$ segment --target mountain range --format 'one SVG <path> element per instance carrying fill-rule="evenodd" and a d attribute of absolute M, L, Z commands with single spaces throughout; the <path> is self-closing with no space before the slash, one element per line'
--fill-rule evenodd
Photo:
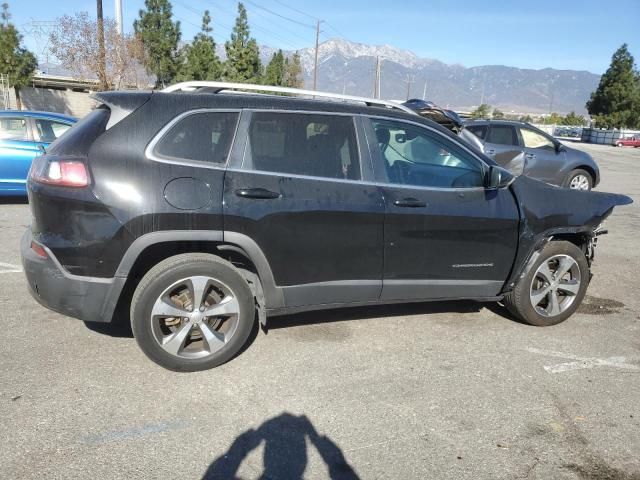
<path fill-rule="evenodd" d="M 462 111 L 471 111 L 481 103 L 487 103 L 506 112 L 541 114 L 553 111 L 564 114 L 574 111 L 580 114 L 586 114 L 585 103 L 598 84 L 600 76 L 586 71 L 560 70 L 548 68 L 538 70 L 496 65 L 477 66 L 468 68 L 458 64 L 447 64 L 435 59 L 422 58 L 412 52 L 387 45 L 376 46 L 352 42 L 341 39 L 331 39 L 319 45 L 317 90 L 361 96 L 373 96 L 376 58 L 380 59 L 381 65 L 380 98 L 402 100 L 409 98 L 426 98 L 444 107 Z M 301 57 L 305 87 L 312 89 L 315 48 L 305 48 L 298 51 Z M 55 75 L 72 75 L 59 66 L 52 64 L 40 64 L 40 70 Z M 262 44 L 260 48 L 261 61 L 266 65 L 276 49 Z M 224 43 L 217 43 L 217 55 L 225 59 Z M 292 55 L 292 51 L 285 51 L 285 55 Z"/>
<path fill-rule="evenodd" d="M 586 113 L 585 103 L 598 84 L 600 76 L 586 71 L 562 70 L 547 68 L 538 70 L 496 65 L 477 66 L 468 68 L 458 64 L 447 64 L 435 59 L 422 58 L 412 52 L 387 45 L 376 46 L 357 43 L 339 39 L 333 39 L 320 44 L 318 52 L 318 71 L 317 90 L 366 96 L 373 96 L 376 57 L 380 57 L 381 65 L 380 97 L 390 99 L 422 98 L 426 91 L 425 98 L 445 107 L 463 111 L 470 111 L 481 103 L 487 103 L 506 112 L 529 113 L 569 112 Z M 313 81 L 314 48 L 306 48 L 299 51 L 302 62 L 305 86 L 311 88 Z M 261 48 L 262 60 L 267 63 L 274 50 L 266 46 Z"/>

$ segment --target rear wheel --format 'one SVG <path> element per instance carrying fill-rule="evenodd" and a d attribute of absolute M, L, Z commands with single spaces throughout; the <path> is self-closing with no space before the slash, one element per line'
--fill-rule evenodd
<path fill-rule="evenodd" d="M 539 256 L 529 271 L 505 297 L 504 302 L 508 309 L 519 318 L 532 325 L 541 326 L 548 326 L 557 324 L 565 320 L 575 312 L 584 298 L 590 277 L 589 266 L 585 256 L 581 249 L 569 242 L 563 241 L 551 241 L 543 248 Z"/>
<path fill-rule="evenodd" d="M 576 169 L 571 171 L 566 180 L 565 186 L 571 189 L 582 190 L 588 191 L 592 189 L 593 185 L 593 179 L 590 174 L 586 171 L 582 169 Z"/>
<path fill-rule="evenodd" d="M 134 292 L 131 304 L 131 320 L 133 333 L 141 349 L 154 362 L 168 369 L 176 371 L 195 371 L 209 369 L 228 361 L 241 350 L 248 338 L 255 321 L 255 309 L 252 295 L 247 283 L 232 264 L 212 255 L 199 253 L 177 255 L 159 263 L 145 275 Z"/>

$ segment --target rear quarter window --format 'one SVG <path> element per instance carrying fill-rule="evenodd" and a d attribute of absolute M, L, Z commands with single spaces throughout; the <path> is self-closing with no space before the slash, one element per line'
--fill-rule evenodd
<path fill-rule="evenodd" d="M 465 128 L 472 133 L 477 137 L 482 140 L 485 140 L 486 135 L 488 129 L 486 125 L 474 125 L 466 127 Z"/>
<path fill-rule="evenodd" d="M 182 160 L 203 162 L 217 164 L 222 164 L 226 163 L 237 125 L 239 113 L 235 112 L 198 112 L 189 114 L 181 118 L 165 132 L 153 148 L 152 152 L 154 156 L 159 158 L 178 161 Z"/>

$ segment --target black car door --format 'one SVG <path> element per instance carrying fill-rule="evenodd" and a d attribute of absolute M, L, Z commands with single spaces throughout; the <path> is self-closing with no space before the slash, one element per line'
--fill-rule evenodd
<path fill-rule="evenodd" d="M 372 175 L 368 149 L 359 147 L 358 136 L 363 137 L 359 119 L 349 115 L 297 112 L 256 111 L 244 113 L 241 130 L 246 131 L 246 143 L 241 164 L 228 169 L 225 178 L 224 205 L 225 239 L 240 234 L 252 239 L 264 255 L 272 271 L 275 283 L 281 290 L 286 307 L 335 303 L 364 302 L 378 299 L 382 287 L 383 237 L 384 206 L 380 189 L 371 183 L 363 183 L 362 179 Z"/>
<path fill-rule="evenodd" d="M 421 125 L 390 119 L 372 118 L 368 131 L 368 138 L 375 138 L 372 147 L 376 177 L 382 185 L 386 210 L 384 230 L 384 276 L 382 298 L 386 300 L 490 297 L 498 294 L 511 269 L 517 246 L 519 217 L 514 199 L 509 189 L 487 190 L 483 187 L 486 165 L 465 147 L 435 130 Z"/>

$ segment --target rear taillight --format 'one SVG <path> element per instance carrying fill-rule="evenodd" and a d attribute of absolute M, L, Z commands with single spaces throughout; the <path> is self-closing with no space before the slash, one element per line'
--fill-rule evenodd
<path fill-rule="evenodd" d="M 30 174 L 31 179 L 36 182 L 46 184 L 67 187 L 85 187 L 89 185 L 89 176 L 87 168 L 83 160 L 72 158 L 72 159 L 46 155 L 34 159 Z"/>
<path fill-rule="evenodd" d="M 42 258 L 47 258 L 47 254 L 45 249 L 39 244 L 32 240 L 31 244 L 31 248 L 36 254 Z"/>

